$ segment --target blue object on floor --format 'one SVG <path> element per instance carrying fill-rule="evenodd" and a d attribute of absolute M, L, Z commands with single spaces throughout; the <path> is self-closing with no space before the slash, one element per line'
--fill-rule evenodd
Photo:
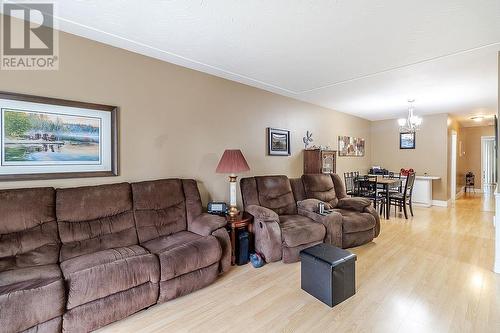
<path fill-rule="evenodd" d="M 263 259 L 259 254 L 255 253 L 251 253 L 250 256 L 250 261 L 252 265 L 254 268 L 258 268 L 262 267 L 265 263 L 265 262 Z"/>

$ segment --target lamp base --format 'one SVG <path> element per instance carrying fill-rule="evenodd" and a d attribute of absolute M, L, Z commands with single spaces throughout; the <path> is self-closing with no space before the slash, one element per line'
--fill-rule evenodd
<path fill-rule="evenodd" d="M 237 207 L 235 206 L 230 206 L 228 213 L 228 214 L 232 220 L 233 219 L 236 218 L 239 213 L 239 211 Z"/>
<path fill-rule="evenodd" d="M 239 212 L 236 205 L 236 182 L 237 178 L 238 177 L 233 174 L 232 173 L 229 177 L 230 189 L 230 207 L 228 213 L 231 219 L 235 219 Z"/>

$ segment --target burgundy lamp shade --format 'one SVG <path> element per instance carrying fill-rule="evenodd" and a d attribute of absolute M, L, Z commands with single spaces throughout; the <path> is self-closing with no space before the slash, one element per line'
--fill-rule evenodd
<path fill-rule="evenodd" d="M 222 156 L 216 169 L 216 173 L 234 174 L 243 172 L 251 170 L 250 169 L 240 149 L 229 149 L 225 150 Z"/>

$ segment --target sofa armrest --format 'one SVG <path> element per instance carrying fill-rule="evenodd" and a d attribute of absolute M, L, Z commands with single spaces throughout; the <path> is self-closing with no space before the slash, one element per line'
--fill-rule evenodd
<path fill-rule="evenodd" d="M 309 218 L 316 222 L 320 223 L 326 228 L 326 232 L 324 242 L 342 248 L 343 219 L 341 214 L 334 211 L 326 215 L 322 215 L 317 213 L 317 209 L 311 209 L 311 204 L 308 203 L 299 205 L 300 201 L 298 204 L 298 214 Z M 317 199 L 309 199 L 301 201 L 303 202 L 309 200 L 315 200 Z M 317 207 L 317 203 L 322 201 L 317 200 L 315 207 Z"/>
<path fill-rule="evenodd" d="M 282 249 L 281 230 L 279 222 L 279 216 L 273 211 L 264 207 L 256 205 L 249 205 L 244 209 L 254 217 L 254 232 L 255 250 L 264 256 L 265 262 L 272 262 L 281 260 L 282 256 Z"/>
<path fill-rule="evenodd" d="M 301 210 L 312 212 L 318 212 L 318 204 L 322 202 L 321 200 L 315 199 L 304 199 L 306 200 L 298 201 L 297 204 L 297 208 Z M 325 206 L 325 209 L 331 209 L 333 208 L 331 204 L 326 202 L 323 202 Z"/>
<path fill-rule="evenodd" d="M 225 218 L 221 216 L 206 213 L 202 213 L 202 214 L 195 218 L 192 222 L 188 224 L 188 231 L 198 234 L 202 236 L 206 236 L 210 235 L 214 231 L 225 226 L 227 222 Z"/>
<path fill-rule="evenodd" d="M 379 214 L 373 206 L 367 206 L 369 207 L 365 207 L 364 211 L 362 212 L 371 214 L 375 219 L 374 237 L 378 237 L 378 236 L 380 233 L 380 216 Z"/>
<path fill-rule="evenodd" d="M 371 205 L 371 201 L 367 198 L 355 197 L 349 198 L 351 197 L 347 197 L 339 200 L 337 207 L 338 208 L 349 210 L 353 210 L 359 212 L 364 212 L 366 207 L 368 207 Z"/>
<path fill-rule="evenodd" d="M 262 206 L 254 205 L 248 205 L 245 210 L 253 216 L 255 220 L 258 220 L 262 222 L 270 222 L 274 221 L 279 222 L 279 218 L 278 214 L 273 211 L 272 210 Z"/>

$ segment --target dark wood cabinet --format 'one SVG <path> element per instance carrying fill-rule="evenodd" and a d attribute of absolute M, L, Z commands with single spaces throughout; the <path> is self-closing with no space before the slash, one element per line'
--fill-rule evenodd
<path fill-rule="evenodd" d="M 304 174 L 311 174 L 326 173 L 324 174 L 336 173 L 336 151 L 330 150 L 325 150 L 316 149 L 312 150 L 304 150 Z"/>

